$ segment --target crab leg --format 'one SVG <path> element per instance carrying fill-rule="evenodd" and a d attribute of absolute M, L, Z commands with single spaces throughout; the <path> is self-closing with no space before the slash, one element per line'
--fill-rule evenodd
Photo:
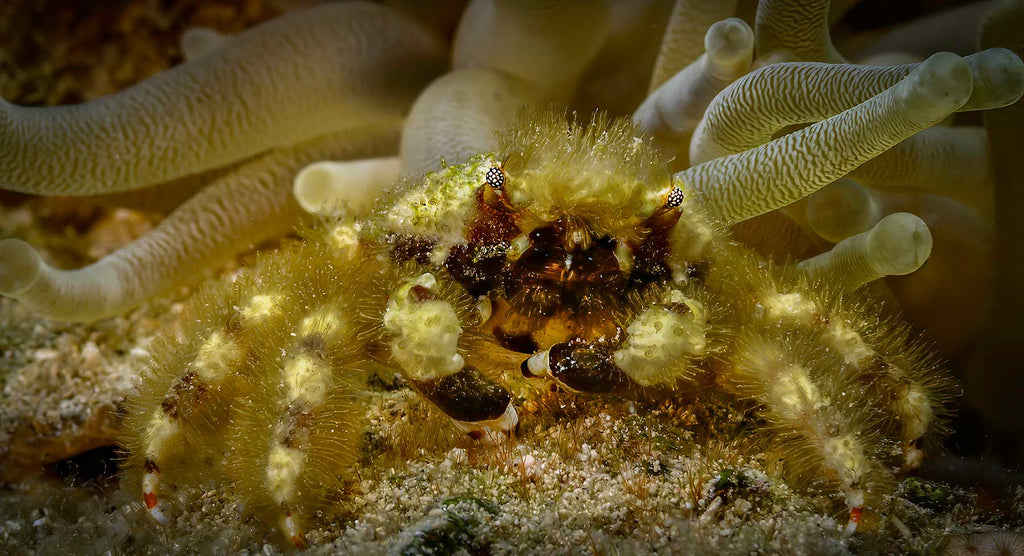
<path fill-rule="evenodd" d="M 135 430 L 139 435 L 126 439 L 134 458 L 141 456 L 143 501 L 150 514 L 158 523 L 165 525 L 171 521 L 161 503 L 160 492 L 164 472 L 172 469 L 182 482 L 193 483 L 200 474 L 194 467 L 189 475 L 182 471 L 190 464 L 203 459 L 199 454 L 216 455 L 220 443 L 217 428 L 230 421 L 234 385 L 251 353 L 247 338 L 253 327 L 276 316 L 272 310 L 276 295 L 268 291 L 245 299 L 240 289 L 229 286 L 229 292 L 222 287 L 203 292 L 201 305 L 213 313 L 213 317 L 197 318 L 198 328 L 182 331 L 187 345 L 172 344 L 160 346 L 147 371 L 150 379 L 143 383 L 145 387 L 127 421 L 126 430 Z"/>
<path fill-rule="evenodd" d="M 737 394 L 752 397 L 765 406 L 766 417 L 779 427 L 781 446 L 791 448 L 786 461 L 810 460 L 828 471 L 844 493 L 850 514 L 846 534 L 853 533 L 860 522 L 868 493 L 877 491 L 876 484 L 885 478 L 885 470 L 870 457 L 875 441 L 868 426 L 870 415 L 862 407 L 837 400 L 836 392 L 843 392 L 842 385 L 824 383 L 821 379 L 824 375 L 812 365 L 814 358 L 813 353 L 796 354 L 803 349 L 782 338 L 753 335 L 742 339 L 740 349 L 733 356 L 734 367 L 727 378 L 730 386 Z"/>
<path fill-rule="evenodd" d="M 881 337 L 869 336 L 869 331 L 879 329 L 877 320 L 840 311 L 831 312 L 819 301 L 798 291 L 764 291 L 760 297 L 762 323 L 774 328 L 784 324 L 820 334 L 825 346 L 840 359 L 849 391 L 863 390 L 868 400 L 887 415 L 888 428 L 900 437 L 903 456 L 902 468 L 915 470 L 921 463 L 924 454 L 919 445 L 934 423 L 939 408 L 946 398 L 948 386 L 944 378 L 930 371 L 930 362 L 905 345 L 905 337 L 898 331 L 890 331 Z"/>

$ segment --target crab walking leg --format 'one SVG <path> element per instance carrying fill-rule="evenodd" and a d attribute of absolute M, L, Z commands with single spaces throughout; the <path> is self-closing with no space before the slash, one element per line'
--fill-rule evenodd
<path fill-rule="evenodd" d="M 445 49 L 440 39 L 394 11 L 372 4 L 340 3 L 289 14 L 232 38 L 228 45 L 162 73 L 121 92 L 78 105 L 49 108 L 22 108 L 0 101 L 0 188 L 35 194 L 91 195 L 137 188 L 221 166 L 267 150 L 306 141 L 343 129 L 401 117 L 427 82 L 444 70 Z"/>
<path fill-rule="evenodd" d="M 851 172 L 850 177 L 868 185 L 883 187 L 894 187 L 923 189 L 965 201 L 979 202 L 979 197 L 992 190 L 992 178 L 987 136 L 983 127 L 934 127 L 922 131 L 905 140 Z"/>
<path fill-rule="evenodd" d="M 684 192 L 697 192 L 715 217 L 729 224 L 739 222 L 792 203 L 810 194 L 915 133 L 936 123 L 961 106 L 971 94 L 972 78 L 966 62 L 958 56 L 948 53 L 939 53 L 928 59 L 896 85 L 849 110 L 753 149 L 705 163 L 677 173 L 674 179 Z"/>
<path fill-rule="evenodd" d="M 831 0 L 763 0 L 758 3 L 756 18 L 757 55 L 760 57 L 778 50 L 787 50 L 802 61 L 809 61 L 835 63 L 844 63 L 845 59 L 835 48 L 832 43 L 829 30 L 829 15 Z"/>
<path fill-rule="evenodd" d="M 636 387 L 670 383 L 680 379 L 693 378 L 694 360 L 706 354 L 708 325 L 706 308 L 699 302 L 674 289 L 668 289 L 652 304 L 637 315 L 626 328 L 621 343 L 602 338 L 593 341 L 577 340 L 556 344 L 548 349 L 536 353 L 521 364 L 522 374 L 528 377 L 548 377 L 571 391 L 594 393 L 624 393 Z"/>
<path fill-rule="evenodd" d="M 739 79 L 715 98 L 693 136 L 690 147 L 691 163 L 696 164 L 749 149 L 768 142 L 772 136 L 787 126 L 815 122 L 832 116 L 867 100 L 896 84 L 921 64 L 869 67 L 853 65 L 798 62 L 775 64 L 761 68 Z M 965 57 L 973 77 L 973 87 L 969 99 L 959 107 L 959 111 L 990 109 L 1011 104 L 1024 95 L 1024 63 L 1008 49 L 994 48 Z"/>
<path fill-rule="evenodd" d="M 141 480 L 143 500 L 148 511 L 158 523 L 167 524 L 170 520 L 160 502 L 161 480 L 165 467 L 177 471 L 178 460 L 197 461 L 207 454 L 216 459 L 220 444 L 218 427 L 229 419 L 233 410 L 233 397 L 242 369 L 252 352 L 246 336 L 256 326 L 272 320 L 271 325 L 280 324 L 281 311 L 276 310 L 282 294 L 268 290 L 246 298 L 241 288 L 228 285 L 229 291 L 222 287 L 212 292 L 204 292 L 196 305 L 209 313 L 196 315 L 192 322 L 210 323 L 186 334 L 185 340 L 198 347 L 175 345 L 163 346 L 165 353 L 159 353 L 148 371 L 156 380 L 147 381 L 145 385 L 166 384 L 163 390 L 158 386 L 140 394 L 141 400 L 126 420 L 125 430 L 135 431 L 136 436 L 126 439 L 134 458 L 143 455 Z M 196 354 L 191 359 L 179 362 L 174 359 L 181 352 Z M 185 476 L 182 481 L 195 481 L 195 477 Z"/>
<path fill-rule="evenodd" d="M 187 370 L 172 382 L 161 403 L 151 413 L 143 434 L 145 459 L 143 468 L 142 489 L 143 501 L 150 515 L 159 523 L 165 525 L 170 521 L 160 502 L 161 476 L 165 461 L 178 443 L 182 443 L 184 438 L 210 437 L 210 422 L 221 422 L 231 409 L 222 401 L 211 401 L 212 393 L 224 388 L 225 382 L 244 362 L 245 350 L 239 343 L 239 338 L 223 330 L 218 330 L 209 335 L 202 343 L 197 357 L 188 365 Z"/>
<path fill-rule="evenodd" d="M 907 213 L 895 213 L 885 217 L 870 230 L 847 238 L 838 243 L 829 251 L 797 264 L 797 268 L 817 279 L 825 279 L 843 291 L 850 292 L 867 283 L 886 276 L 908 274 L 920 268 L 931 253 L 932 237 L 926 224 L 917 216 Z"/>
<path fill-rule="evenodd" d="M 832 392 L 823 389 L 812 369 L 796 360 L 782 349 L 781 344 L 768 338 L 745 338 L 740 349 L 733 357 L 734 366 L 728 378 L 730 386 L 740 395 L 752 397 L 766 407 L 766 417 L 807 453 L 808 457 L 830 473 L 843 491 L 850 511 L 846 533 L 853 533 L 859 523 L 872 486 L 882 471 L 872 460 L 873 444 L 863 409 L 855 405 L 833 401 Z"/>
<path fill-rule="evenodd" d="M 830 345 L 843 359 L 853 373 L 853 378 L 862 383 L 866 383 L 869 397 L 884 407 L 889 411 L 900 440 L 903 458 L 901 466 L 905 472 L 920 468 L 925 456 L 922 446 L 923 440 L 936 421 L 936 409 L 944 401 L 947 385 L 935 380 L 926 382 L 879 353 L 867 343 L 859 331 L 841 318 L 829 323 L 826 338 Z"/>
<path fill-rule="evenodd" d="M 752 58 L 754 36 L 748 25 L 739 18 L 731 18 L 714 23 L 705 34 L 705 53 L 650 94 L 633 115 L 633 122 L 642 129 L 660 136 L 668 136 L 674 139 L 682 139 L 693 132 L 711 101 L 720 91 L 749 70 Z"/>
<path fill-rule="evenodd" d="M 659 49 L 648 92 L 652 93 L 675 75 L 698 59 L 706 48 L 707 40 L 701 41 L 712 25 L 735 14 L 737 0 L 724 0 L 712 2 L 701 0 L 676 0 Z"/>
<path fill-rule="evenodd" d="M 301 213 L 290 193 L 290 183 L 293 173 L 306 164 L 327 158 L 361 157 L 382 154 L 392 149 L 397 141 L 397 125 L 388 128 L 369 128 L 321 138 L 296 147 L 270 152 L 206 188 L 178 208 L 149 233 L 89 266 L 75 270 L 60 270 L 48 266 L 32 247 L 20 240 L 10 239 L 0 241 L 0 294 L 18 299 L 34 311 L 53 318 L 76 321 L 93 321 L 121 313 L 177 284 L 195 280 L 199 271 L 236 254 L 240 250 L 286 232 L 292 228 Z"/>
<path fill-rule="evenodd" d="M 865 385 L 867 398 L 873 406 L 882 410 L 900 438 L 904 458 L 901 466 L 907 469 L 917 468 L 923 460 L 923 453 L 920 448 L 924 437 L 930 430 L 935 420 L 936 410 L 948 397 L 944 379 L 933 379 L 918 369 L 925 361 L 915 360 L 915 355 L 902 344 L 894 357 L 882 354 L 865 339 L 864 335 L 878 325 L 877 320 L 860 320 L 843 313 L 828 313 L 819 302 L 798 291 L 781 292 L 770 290 L 762 293 L 759 301 L 764 310 L 762 316 L 770 327 L 782 323 L 805 328 L 810 332 L 821 332 L 826 346 L 849 366 L 847 376 L 851 384 Z M 876 336 L 874 341 L 883 343 L 891 339 Z"/>
<path fill-rule="evenodd" d="M 358 458 L 358 445 L 365 413 L 359 393 L 366 366 L 365 343 L 359 339 L 369 329 L 353 311 L 354 297 L 344 289 L 352 289 L 351 279 L 344 268 L 332 273 L 320 273 L 322 280 L 297 296 L 289 309 L 301 317 L 275 331 L 265 330 L 266 345 L 253 364 L 259 385 L 238 409 L 229 444 L 234 458 L 229 463 L 229 471 L 248 508 L 262 514 L 269 523 L 276 523 L 286 538 L 297 547 L 305 546 L 303 521 L 323 505 L 329 491 L 341 488 L 341 479 Z M 301 263 L 291 269 L 301 271 Z M 306 285 L 301 278 L 296 286 Z"/>
<path fill-rule="evenodd" d="M 509 393 L 501 386 L 491 381 L 465 362 L 459 351 L 459 344 L 464 332 L 462 325 L 472 322 L 472 301 L 463 292 L 460 300 L 445 292 L 445 288 L 432 273 L 426 273 L 406 281 L 391 295 L 383 321 L 384 328 L 391 334 L 391 352 L 409 381 L 418 392 L 452 419 L 458 428 L 475 439 L 499 433 L 510 433 L 518 423 L 518 417 Z"/>

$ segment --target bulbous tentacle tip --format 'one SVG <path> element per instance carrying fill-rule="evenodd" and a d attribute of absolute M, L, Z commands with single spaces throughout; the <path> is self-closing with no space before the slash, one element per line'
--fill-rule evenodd
<path fill-rule="evenodd" d="M 754 47 L 754 33 L 747 23 L 738 18 L 729 18 L 712 24 L 705 36 L 705 48 L 708 55 L 720 63 L 731 63 L 750 58 Z"/>
<path fill-rule="evenodd" d="M 221 47 L 229 41 L 230 37 L 213 29 L 206 27 L 197 26 L 188 28 L 183 32 L 180 41 L 180 47 L 186 61 L 197 59 L 210 53 Z"/>
<path fill-rule="evenodd" d="M 33 247 L 22 240 L 12 238 L 0 240 L 0 295 L 15 297 L 32 287 L 40 275 L 44 263 L 39 255 Z"/>
<path fill-rule="evenodd" d="M 969 104 L 971 109 L 991 109 L 1013 104 L 1024 95 L 1024 61 L 1014 52 L 1005 48 L 991 48 L 966 57 L 974 79 L 974 90 Z"/>
<path fill-rule="evenodd" d="M 807 223 L 815 233 L 827 241 L 837 243 L 856 234 L 867 231 L 881 219 L 880 208 L 870 192 L 863 185 L 849 178 L 842 178 L 818 191 L 808 198 L 806 209 Z"/>
<path fill-rule="evenodd" d="M 911 213 L 894 213 L 885 217 L 869 232 L 868 245 L 876 269 L 880 275 L 904 275 L 915 271 L 927 261 L 932 249 L 932 238 L 930 230 L 923 220 Z"/>
<path fill-rule="evenodd" d="M 953 53 L 941 52 L 933 55 L 910 73 L 900 85 L 904 86 L 903 97 L 907 114 L 915 121 L 933 123 L 959 108 L 970 98 L 973 87 L 973 77 L 967 61 Z"/>
<path fill-rule="evenodd" d="M 382 190 L 397 180 L 401 167 L 399 159 L 395 157 L 380 158 L 339 162 L 323 161 L 310 164 L 297 173 L 293 182 L 293 194 L 300 207 L 312 214 L 331 214 L 340 211 L 351 216 L 359 216 L 367 214 Z"/>

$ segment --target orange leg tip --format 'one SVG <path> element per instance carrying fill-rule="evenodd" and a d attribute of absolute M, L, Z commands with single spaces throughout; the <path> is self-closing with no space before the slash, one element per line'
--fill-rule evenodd
<path fill-rule="evenodd" d="M 847 525 L 844 531 L 844 535 L 849 536 L 856 532 L 859 523 L 861 522 L 863 509 L 859 506 L 850 509 L 849 520 Z"/>

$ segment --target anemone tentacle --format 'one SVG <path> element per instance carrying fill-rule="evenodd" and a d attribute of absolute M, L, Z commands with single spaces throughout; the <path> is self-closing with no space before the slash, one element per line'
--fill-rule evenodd
<path fill-rule="evenodd" d="M 232 38 L 229 45 L 159 74 L 121 92 L 76 106 L 31 109 L 0 102 L 0 181 L 5 189 L 28 193 L 88 195 L 133 189 L 221 166 L 275 147 L 284 147 L 342 129 L 384 121 L 402 115 L 424 84 L 444 69 L 444 48 L 440 39 L 398 13 L 372 4 L 344 3 L 287 15 Z"/>
<path fill-rule="evenodd" d="M 291 196 L 291 177 L 300 167 L 325 158 L 362 158 L 394 152 L 399 127 L 393 124 L 390 128 L 368 128 L 317 139 L 292 148 L 274 150 L 240 167 L 194 196 L 165 219 L 151 232 L 89 266 L 75 270 L 60 270 L 48 266 L 32 248 L 20 240 L 8 239 L 0 242 L 0 293 L 18 299 L 38 313 L 63 320 L 92 321 L 122 313 L 174 285 L 192 281 L 202 276 L 203 270 L 234 256 L 244 249 L 292 230 L 302 212 Z"/>
<path fill-rule="evenodd" d="M 736 81 L 714 100 L 693 136 L 690 152 L 691 163 L 696 164 L 749 149 L 768 142 L 773 135 L 787 126 L 819 121 L 858 104 L 896 84 L 916 68 L 919 64 L 886 67 L 802 62 L 775 64 L 761 68 Z M 993 108 L 1013 103 L 1024 93 L 1024 63 L 1009 51 L 996 48 L 965 57 L 974 79 L 974 90 L 961 111 Z"/>
<path fill-rule="evenodd" d="M 879 187 L 893 187 L 919 189 L 941 194 L 966 203 L 976 208 L 989 209 L 992 179 L 987 136 L 983 128 L 971 126 L 959 127 L 936 127 L 921 131 L 851 172 L 850 177 L 868 185 Z"/>
<path fill-rule="evenodd" d="M 412 108 L 402 137 L 401 154 L 403 173 L 418 176 L 437 168 L 440 161 L 460 163 L 479 153 L 495 151 L 497 145 L 496 132 L 508 126 L 521 106 L 568 100 L 585 68 L 597 52 L 607 33 L 608 2 L 568 2 L 555 7 L 542 3 L 519 3 L 502 0 L 473 2 L 461 20 L 453 50 L 453 70 L 437 79 L 424 90 Z"/>
<path fill-rule="evenodd" d="M 576 0 L 561 2 L 498 0 L 483 0 L 470 3 L 460 22 L 453 45 L 452 64 L 453 69 L 490 69 L 514 77 L 529 84 L 546 97 L 563 102 L 567 101 L 588 64 L 598 52 L 609 31 L 609 0 L 588 1 Z"/>
<path fill-rule="evenodd" d="M 675 178 L 682 187 L 699 193 L 715 216 L 729 223 L 735 223 L 784 206 L 805 197 L 913 134 L 936 123 L 964 104 L 971 94 L 972 78 L 968 64 L 961 58 L 948 52 L 933 56 L 912 71 L 909 76 L 892 87 L 847 111 L 756 148 L 705 163 L 677 173 Z"/>
<path fill-rule="evenodd" d="M 714 23 L 705 34 L 705 53 L 650 94 L 633 115 L 633 121 L 642 129 L 670 140 L 684 142 L 697 126 L 715 95 L 748 71 L 752 60 L 754 33 L 745 22 L 736 17 Z"/>
<path fill-rule="evenodd" d="M 460 163 L 481 152 L 492 152 L 499 146 L 495 132 L 510 123 L 521 106 L 544 100 L 534 87 L 519 79 L 493 70 L 477 69 L 465 69 L 450 72 L 435 80 L 418 98 L 408 116 L 402 136 L 400 149 L 403 173 L 418 176 L 437 168 L 442 161 Z"/>
<path fill-rule="evenodd" d="M 705 52 L 705 43 L 702 39 L 713 24 L 735 15 L 737 0 L 724 0 L 712 2 L 697 0 L 676 0 L 663 37 L 651 79 L 648 91 L 652 93 L 675 75 L 698 59 Z"/>
<path fill-rule="evenodd" d="M 857 180 L 846 177 L 838 180 L 822 188 L 807 198 L 803 216 L 808 226 L 820 237 L 831 242 L 839 242 L 851 236 L 868 230 L 884 216 L 884 208 L 871 191 Z M 799 217 L 799 211 L 792 211 Z"/>
<path fill-rule="evenodd" d="M 799 263 L 796 267 L 819 279 L 826 279 L 842 291 L 852 291 L 869 282 L 886 276 L 910 274 L 924 264 L 931 252 L 932 240 L 927 226 L 920 218 L 908 213 L 895 213 L 884 218 L 870 230 L 845 239 L 834 246 L 832 250 Z"/>
<path fill-rule="evenodd" d="M 829 30 L 829 22 L 830 0 L 763 0 L 758 3 L 756 19 L 756 34 L 757 38 L 756 51 L 759 57 L 778 51 L 788 51 L 801 61 L 844 63 L 845 59 L 833 46 Z"/>

